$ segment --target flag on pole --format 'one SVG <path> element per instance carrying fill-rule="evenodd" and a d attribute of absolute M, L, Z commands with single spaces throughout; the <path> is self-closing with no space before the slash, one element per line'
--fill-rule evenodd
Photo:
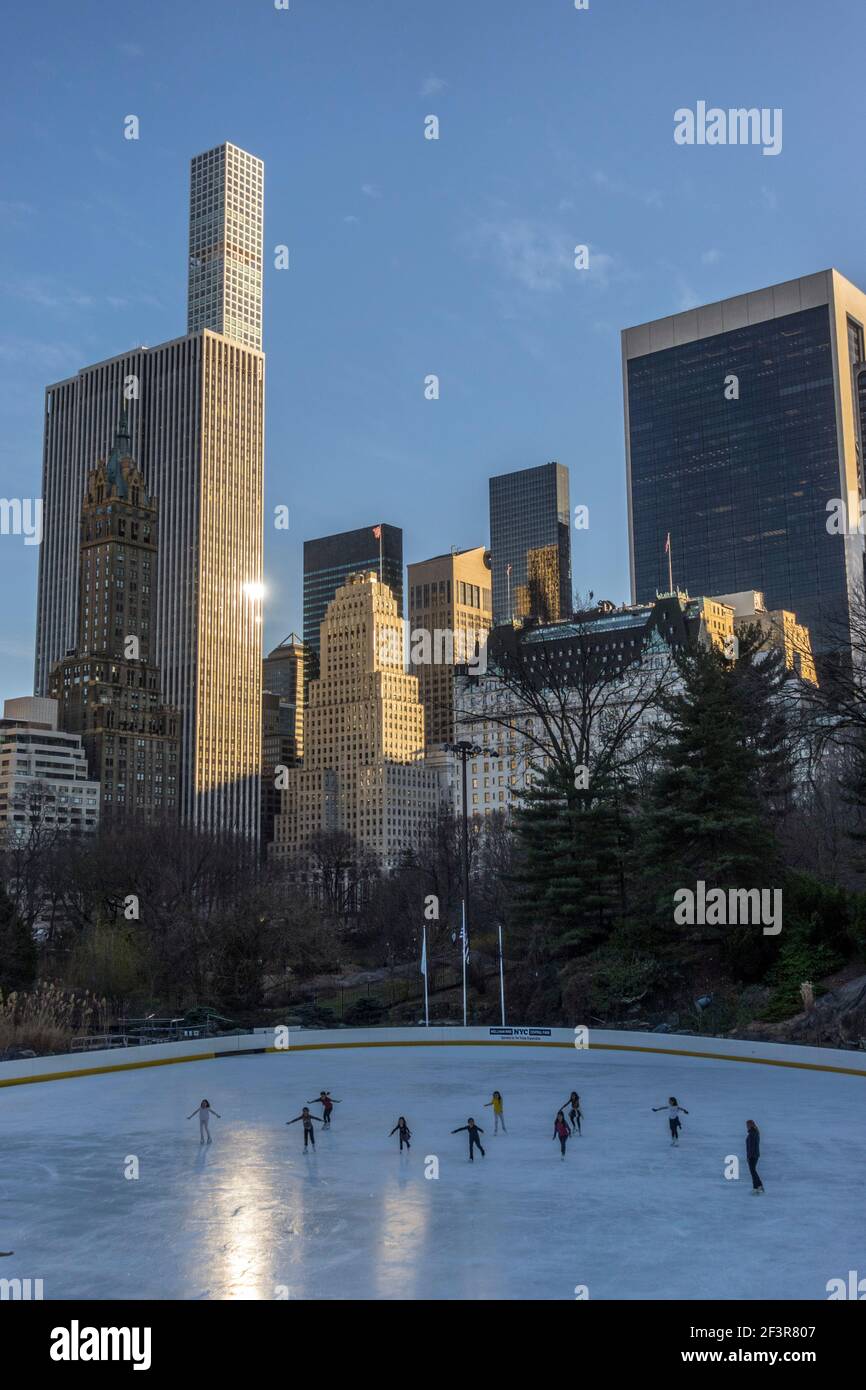
<path fill-rule="evenodd" d="M 670 554 L 671 544 L 670 532 L 668 532 L 666 538 L 664 550 L 666 554 Z"/>
<path fill-rule="evenodd" d="M 468 935 L 464 921 L 462 926 L 460 935 L 463 947 L 463 958 L 464 964 L 468 964 L 470 957 Z"/>
<path fill-rule="evenodd" d="M 424 929 L 420 972 L 426 979 L 427 973 L 427 962 L 426 939 L 426 929 Z"/>
<path fill-rule="evenodd" d="M 374 537 L 378 540 L 381 540 L 381 525 L 377 525 L 372 528 Z"/>

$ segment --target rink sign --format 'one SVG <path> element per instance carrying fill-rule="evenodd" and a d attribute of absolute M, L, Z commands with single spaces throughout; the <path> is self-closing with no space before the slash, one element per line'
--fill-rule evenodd
<path fill-rule="evenodd" d="M 507 1040 L 532 1041 L 552 1037 L 552 1030 L 548 1028 L 515 1027 L 491 1027 L 488 1032 L 492 1039 Z"/>

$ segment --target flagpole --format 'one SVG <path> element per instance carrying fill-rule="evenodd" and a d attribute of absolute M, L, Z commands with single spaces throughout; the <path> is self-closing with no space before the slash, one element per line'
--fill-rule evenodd
<path fill-rule="evenodd" d="M 462 969 L 463 1007 L 463 1026 L 467 1027 L 467 998 L 466 967 L 467 940 L 466 937 L 466 903 L 464 898 L 462 904 L 462 930 L 461 935 Z"/>
<path fill-rule="evenodd" d="M 423 934 L 422 963 L 422 971 L 424 978 L 425 1021 L 425 1026 L 429 1027 L 428 975 L 426 939 L 426 925 L 422 928 Z"/>
<path fill-rule="evenodd" d="M 672 562 L 672 549 L 670 536 L 670 532 L 668 532 L 667 541 L 668 560 L 669 570 L 669 592 L 673 595 Z"/>
<path fill-rule="evenodd" d="M 502 1026 L 505 1027 L 505 1006 L 504 983 L 503 953 L 502 944 L 502 927 L 499 923 L 499 954 L 500 976 L 501 1021 Z"/>
<path fill-rule="evenodd" d="M 380 583 L 383 583 L 383 547 L 382 526 L 380 522 L 379 531 L 379 577 Z"/>

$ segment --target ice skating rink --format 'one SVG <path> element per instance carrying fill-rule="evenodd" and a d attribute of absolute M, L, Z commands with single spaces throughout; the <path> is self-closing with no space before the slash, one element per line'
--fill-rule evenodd
<path fill-rule="evenodd" d="M 16 1252 L 0 1263 L 0 1278 L 42 1278 L 45 1299 L 565 1299 L 585 1284 L 591 1299 L 826 1299 L 826 1281 L 863 1267 L 866 1244 L 866 1080 L 858 1077 L 702 1059 L 495 1045 L 334 1050 L 212 1060 L 0 1089 L 0 1249 Z M 340 1099 L 330 1133 L 317 1131 L 316 1154 L 304 1155 L 302 1126 L 284 1124 L 324 1087 Z M 570 1141 L 564 1163 L 552 1135 L 554 1112 L 573 1088 L 581 1095 L 584 1135 Z M 753 1198 L 743 1150 L 746 1118 L 760 1126 L 765 1197 Z M 689 1110 L 678 1149 L 670 1147 L 666 1113 L 651 1113 L 672 1094 Z M 471 1114 L 483 1128 L 487 1159 L 468 1163 L 466 1135 L 449 1133 Z M 223 1117 L 211 1119 L 212 1146 L 200 1147 L 197 1119 L 185 1119 L 204 1096 Z M 503 1092 L 508 1135 L 493 1136 L 492 1109 L 483 1109 L 494 1088 Z M 388 1134 L 402 1113 L 414 1134 L 408 1156 Z M 728 1155 L 740 1156 L 740 1180 L 724 1179 Z M 425 1178 L 425 1156 L 438 1158 L 439 1178 Z M 126 1178 L 134 1156 L 140 1176 Z"/>

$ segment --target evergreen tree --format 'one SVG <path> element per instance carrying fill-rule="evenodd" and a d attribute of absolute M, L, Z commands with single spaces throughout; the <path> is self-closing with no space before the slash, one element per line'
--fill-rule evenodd
<path fill-rule="evenodd" d="M 748 705 L 741 697 L 742 685 L 729 662 L 716 650 L 700 648 L 680 656 L 680 689 L 662 697 L 660 704 L 667 722 L 659 754 L 659 765 L 641 812 L 639 827 L 640 855 L 653 921 L 664 945 L 685 952 L 690 939 L 695 944 L 716 938 L 732 952 L 747 950 L 751 956 L 762 939 L 760 929 L 677 925 L 674 920 L 674 892 L 685 887 L 693 891 L 701 879 L 709 889 L 780 887 L 777 847 L 763 801 L 761 732 L 757 720 L 757 702 Z"/>
<path fill-rule="evenodd" d="M 518 925 L 543 925 L 550 954 L 559 958 L 585 951 L 604 938 L 624 909 L 626 830 L 623 786 L 612 776 L 599 769 L 571 780 L 554 766 L 525 792 L 515 816 L 517 863 L 512 879 L 517 889 L 512 916 Z"/>
<path fill-rule="evenodd" d="M 36 946 L 29 929 L 19 916 L 4 886 L 0 883 L 0 990 L 4 995 L 16 990 L 31 988 L 36 976 L 37 960 Z"/>

